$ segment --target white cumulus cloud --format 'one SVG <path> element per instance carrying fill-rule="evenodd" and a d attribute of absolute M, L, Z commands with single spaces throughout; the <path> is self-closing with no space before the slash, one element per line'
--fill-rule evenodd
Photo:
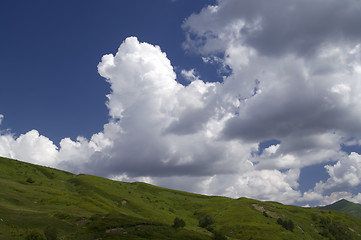
<path fill-rule="evenodd" d="M 0 135 L 0 155 L 2 156 L 20 160 L 32 163 L 44 165 L 49 166 L 56 166 L 57 148 L 50 139 L 44 136 L 40 135 L 37 130 L 32 130 L 17 137 L 10 134 L 6 134 Z"/>
<path fill-rule="evenodd" d="M 191 82 L 195 80 L 200 80 L 199 75 L 198 77 L 197 73 L 195 69 L 188 70 L 188 71 L 183 69 L 181 72 L 181 75 L 187 80 Z"/>

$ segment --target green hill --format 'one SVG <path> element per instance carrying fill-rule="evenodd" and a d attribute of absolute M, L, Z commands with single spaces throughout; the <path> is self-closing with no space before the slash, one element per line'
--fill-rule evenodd
<path fill-rule="evenodd" d="M 349 214 L 356 217 L 361 218 L 361 204 L 358 204 L 342 199 L 330 205 L 329 205 L 322 207 L 318 207 L 321 209 L 329 210 L 333 210 Z"/>
<path fill-rule="evenodd" d="M 276 202 L 263 202 L 246 198 L 234 199 L 223 197 L 213 197 L 194 194 L 162 188 L 143 183 L 131 183 L 112 181 L 104 178 L 82 174 L 76 175 L 67 172 L 8 159 L 0 158 L 0 239 L 74 239 L 78 240 L 87 239 L 195 239 L 203 240 L 218 239 L 288 239 L 361 239 L 361 219 L 333 211 L 284 205 Z M 181 224 L 183 219 L 185 226 Z"/>

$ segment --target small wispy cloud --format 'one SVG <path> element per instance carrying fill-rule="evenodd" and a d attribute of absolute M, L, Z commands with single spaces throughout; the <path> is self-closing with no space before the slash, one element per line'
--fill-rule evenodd
<path fill-rule="evenodd" d="M 187 70 L 189 71 L 183 69 L 181 72 L 181 74 L 187 81 L 191 82 L 196 80 L 200 80 L 199 76 L 195 69 L 194 68 L 190 70 Z"/>

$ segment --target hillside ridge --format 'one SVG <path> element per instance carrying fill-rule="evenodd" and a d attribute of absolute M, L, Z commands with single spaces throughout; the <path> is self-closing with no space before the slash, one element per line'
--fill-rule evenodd
<path fill-rule="evenodd" d="M 330 210 L 332 210 L 342 212 L 356 217 L 361 218 L 361 204 L 359 204 L 349 201 L 345 199 L 341 199 L 341 200 L 335 202 L 329 205 L 325 206 L 319 207 L 319 209 Z"/>
<path fill-rule="evenodd" d="M 225 197 L 207 196 L 163 188 L 140 182 L 134 183 L 113 181 L 105 178 L 82 174 L 77 175 L 64 171 L 0 157 L 0 239 L 139 239 L 197 239 L 201 240 L 220 239 L 340 239 L 361 239 L 361 219 L 334 211 L 285 205 L 275 202 L 264 202 L 246 198 L 233 199 Z"/>

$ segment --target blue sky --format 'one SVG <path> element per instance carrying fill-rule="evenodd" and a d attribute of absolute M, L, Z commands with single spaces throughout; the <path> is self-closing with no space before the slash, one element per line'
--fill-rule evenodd
<path fill-rule="evenodd" d="M 156 185 L 205 194 L 273 200 L 289 204 L 306 205 L 328 204 L 342 198 L 361 203 L 360 185 L 361 163 L 361 82 L 361 33 L 358 24 L 361 20 L 361 7 L 356 0 L 337 1 L 309 0 L 301 2 L 281 0 L 273 1 L 205 0 L 196 1 L 186 0 L 140 0 L 124 1 L 109 0 L 105 1 L 1 1 L 0 26 L 2 30 L 0 76 L 0 155 L 38 164 L 55 167 L 77 173 L 88 173 L 124 181 L 145 181 Z"/>
<path fill-rule="evenodd" d="M 199 11 L 205 4 L 212 2 L 203 0 L 196 3 L 189 1 L 181 1 L 173 2 L 165 0 L 147 1 L 123 1 L 112 0 L 101 3 L 97 1 L 78 2 L 64 1 L 38 1 L 34 2 L 22 1 L 1 1 L 1 28 L 3 32 L 1 48 L 1 79 L 2 85 L 0 102 L 9 104 L 2 104 L 1 113 L 6 116 L 1 128 L 10 128 L 18 134 L 34 129 L 51 138 L 56 144 L 66 136 L 74 138 L 80 135 L 90 137 L 95 132 L 100 131 L 107 120 L 106 95 L 109 91 L 109 86 L 97 72 L 97 65 L 104 54 L 115 52 L 125 38 L 131 36 L 137 36 L 140 41 L 148 41 L 153 44 L 160 45 L 172 61 L 175 66 L 181 66 L 185 68 L 192 68 L 192 62 L 199 64 L 202 60 L 192 54 L 186 55 L 182 48 L 184 34 L 180 26 L 185 18 L 195 11 Z"/>

